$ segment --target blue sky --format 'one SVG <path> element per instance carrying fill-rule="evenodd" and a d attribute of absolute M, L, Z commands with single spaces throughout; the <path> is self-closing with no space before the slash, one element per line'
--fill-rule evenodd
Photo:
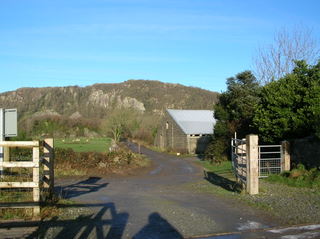
<path fill-rule="evenodd" d="M 84 86 L 96 83 L 113 83 L 125 81 L 129 79 L 145 79 L 182 84 L 220 92 L 225 90 L 225 79 L 252 67 L 252 58 L 259 45 L 271 43 L 275 31 L 282 27 L 290 28 L 300 24 L 312 28 L 315 37 L 320 39 L 320 2 L 315 0 L 304 1 L 270 0 L 253 1 L 225 0 L 0 0 L 0 92 L 12 90 L 22 87 L 34 87 L 75 85 Z"/>

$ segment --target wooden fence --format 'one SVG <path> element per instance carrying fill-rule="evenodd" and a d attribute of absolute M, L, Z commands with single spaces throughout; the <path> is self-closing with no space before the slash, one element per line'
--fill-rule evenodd
<path fill-rule="evenodd" d="M 0 190 L 7 189 L 32 189 L 32 201 L 12 202 L 0 202 L 0 208 L 33 208 L 33 216 L 38 216 L 40 213 L 40 201 L 52 196 L 54 187 L 54 150 L 53 139 L 46 139 L 42 141 L 6 141 L 0 142 L 0 147 L 6 148 L 3 162 L 0 162 Z M 13 169 L 14 168 L 32 169 L 32 181 L 7 181 L 4 172 L 9 169 Z M 19 148 L 28 148 L 32 149 L 32 161 L 10 161 L 9 149 L 14 147 Z M 42 157 L 40 159 L 40 149 L 43 149 Z"/>

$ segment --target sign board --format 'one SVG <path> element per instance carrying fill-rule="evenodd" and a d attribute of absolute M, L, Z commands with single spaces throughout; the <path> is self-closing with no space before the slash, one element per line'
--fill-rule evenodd
<path fill-rule="evenodd" d="M 17 109 L 4 109 L 4 136 L 7 137 L 14 137 L 18 135 L 17 128 Z"/>

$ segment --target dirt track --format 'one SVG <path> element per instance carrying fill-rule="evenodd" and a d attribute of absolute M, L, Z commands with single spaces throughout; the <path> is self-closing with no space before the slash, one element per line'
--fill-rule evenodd
<path fill-rule="evenodd" d="M 138 174 L 125 177 L 95 177 L 80 179 L 69 179 L 59 180 L 57 191 L 61 191 L 65 197 L 85 205 L 95 212 L 89 217 L 95 221 L 89 231 L 81 232 L 81 227 L 76 230 L 64 230 L 60 236 L 85 238 L 81 236 L 104 238 L 177 238 L 204 235 L 212 233 L 236 231 L 264 228 L 276 226 L 277 222 L 260 212 L 255 211 L 251 208 L 226 199 L 209 194 L 196 192 L 189 186 L 203 180 L 203 170 L 193 162 L 197 159 L 184 159 L 170 155 L 155 152 L 142 147 L 140 151 L 152 160 L 152 167 Z M 136 145 L 128 143 L 132 151 L 137 151 Z"/>

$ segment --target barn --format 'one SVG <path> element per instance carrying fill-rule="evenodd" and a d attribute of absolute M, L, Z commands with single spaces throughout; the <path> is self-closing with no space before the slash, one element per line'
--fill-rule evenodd
<path fill-rule="evenodd" d="M 185 110 L 167 109 L 163 120 L 157 132 L 155 140 L 155 146 L 165 149 L 171 150 L 177 152 L 194 154 L 195 153 L 200 154 L 204 152 L 212 134 L 213 134 L 214 126 L 216 122 L 213 111 L 207 110 Z"/>

